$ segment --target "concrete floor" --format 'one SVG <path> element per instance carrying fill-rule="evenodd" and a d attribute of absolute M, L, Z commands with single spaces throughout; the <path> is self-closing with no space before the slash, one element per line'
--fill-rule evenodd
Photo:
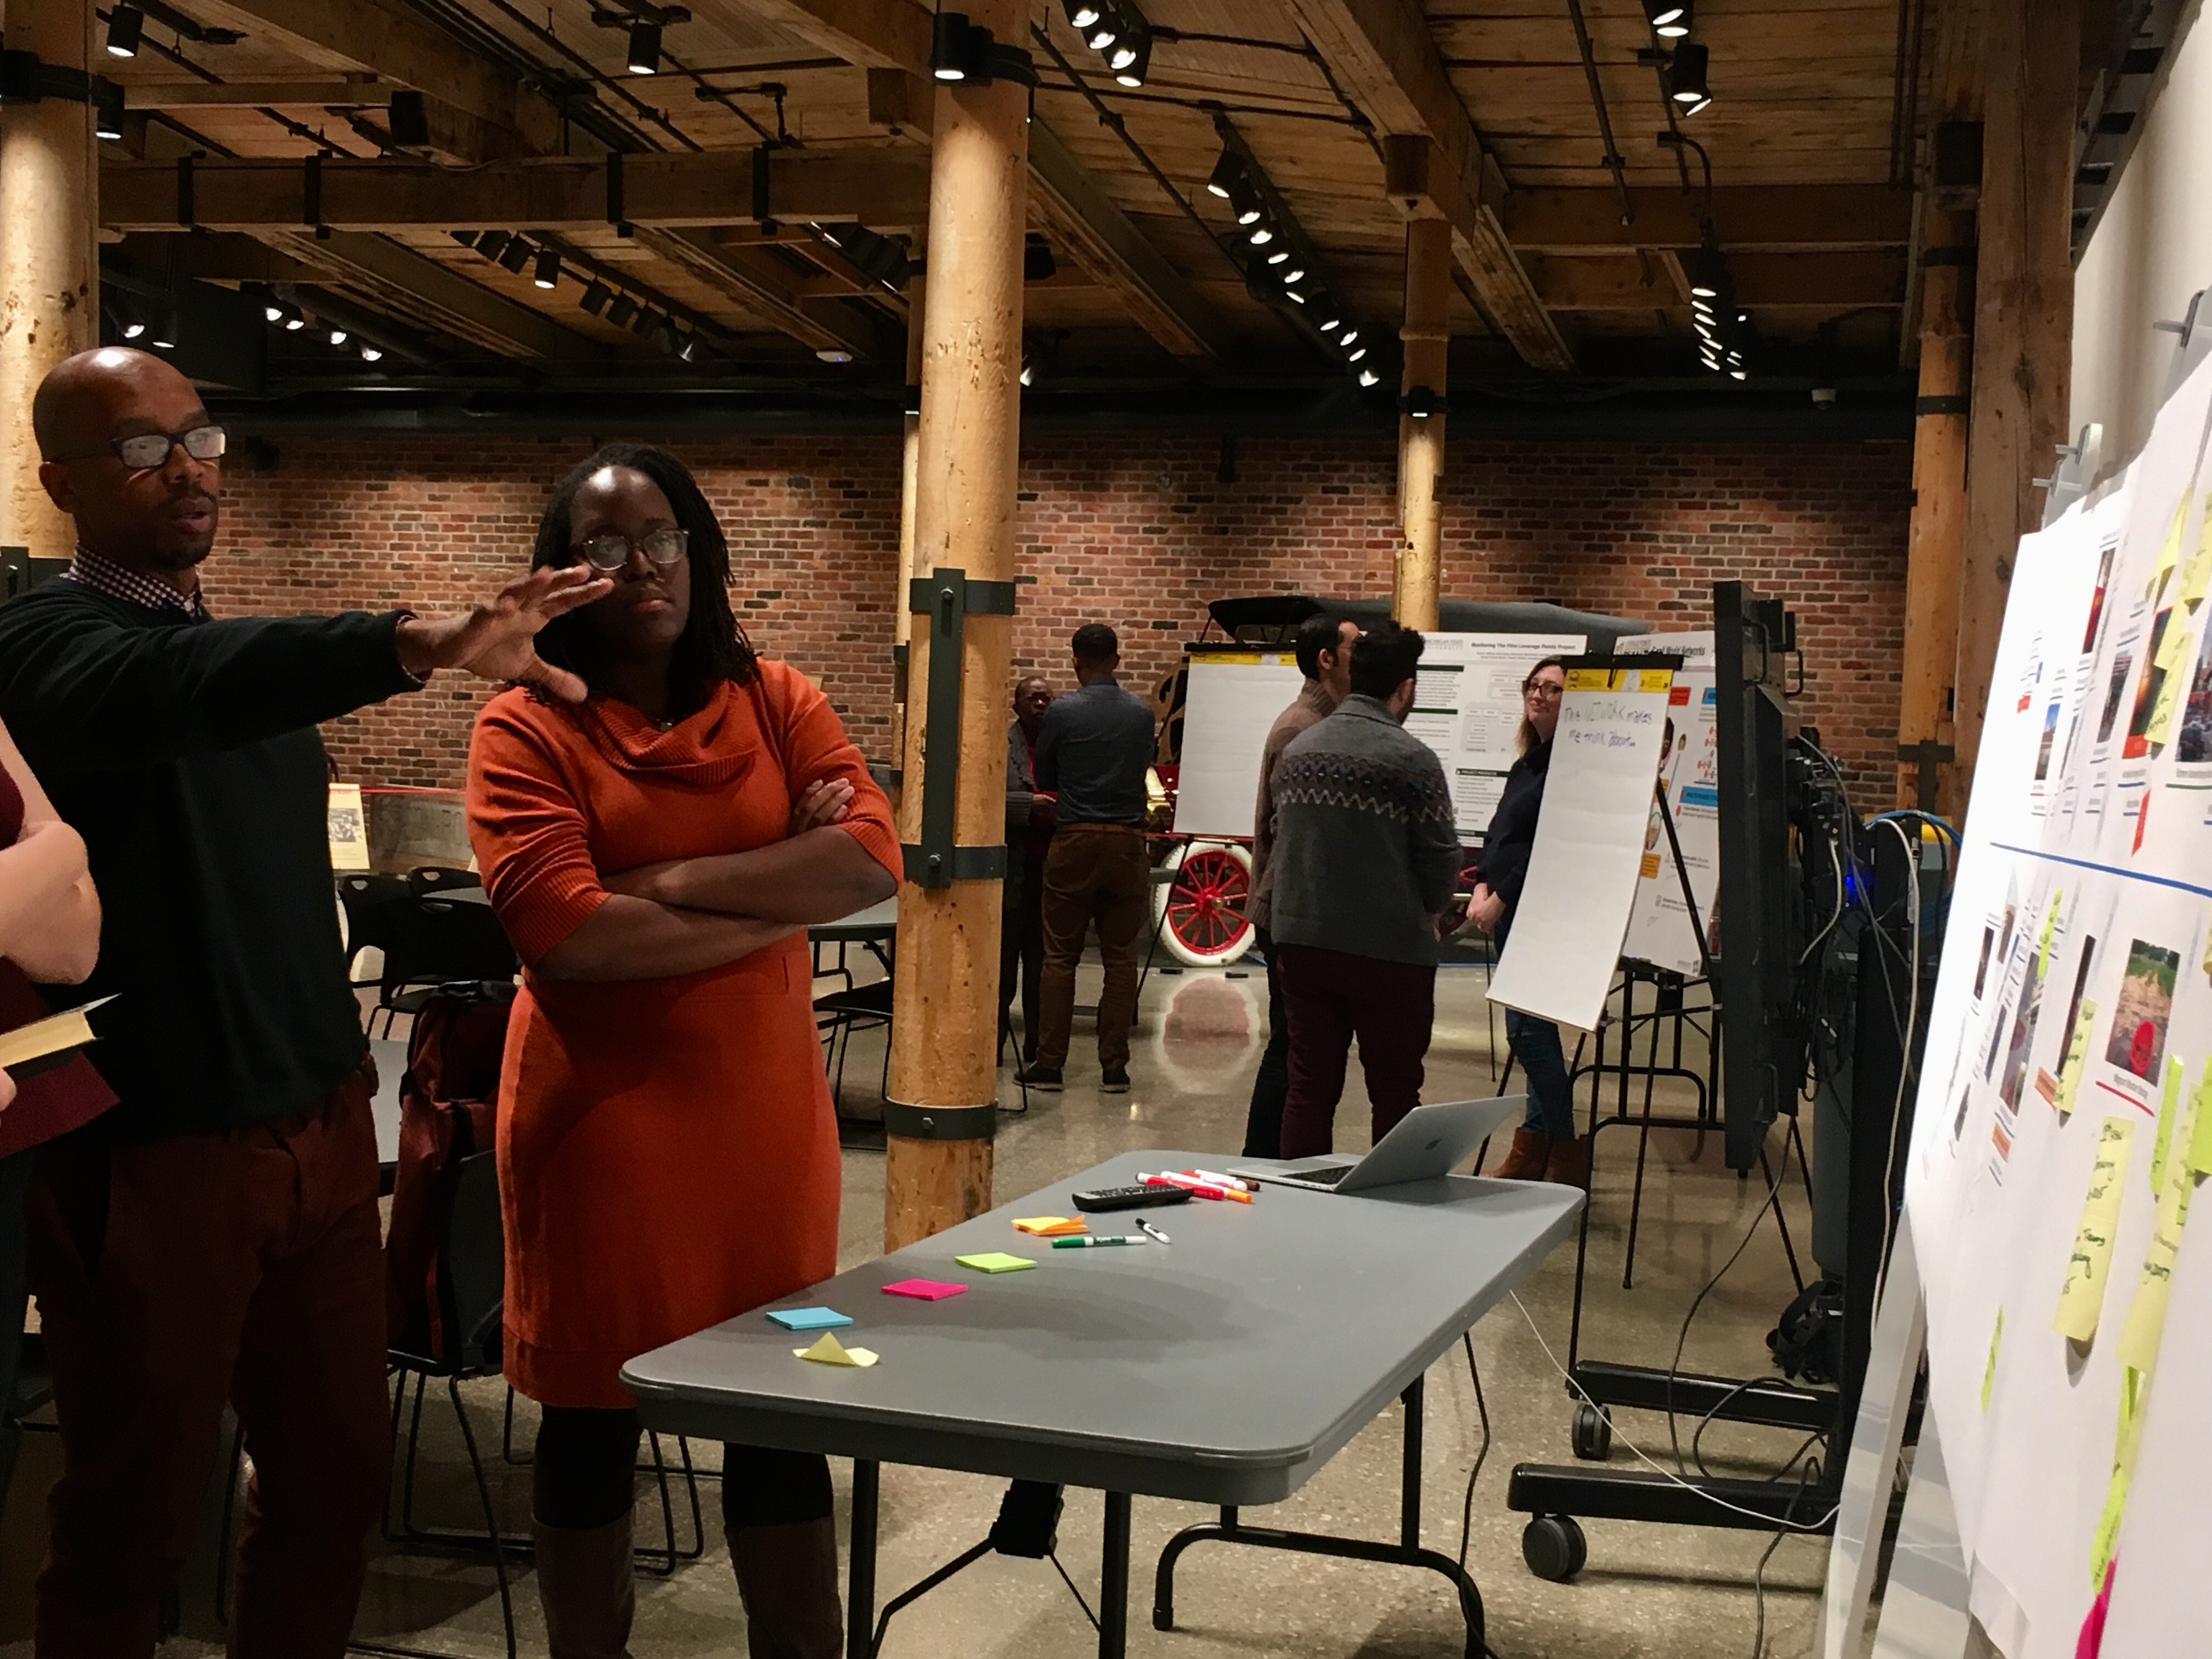
<path fill-rule="evenodd" d="M 1504 1659 L 1753 1655 L 1755 1568 L 1772 1534 L 1588 1522 L 1589 1565 L 1571 1584 L 1537 1580 L 1519 1555 L 1522 1518 L 1504 1508 L 1507 1474 L 1516 1461 L 1569 1462 L 1570 1406 L 1552 1357 L 1566 1360 L 1575 1252 L 1564 1244 L 1526 1284 L 1472 1334 L 1495 1439 L 1472 1495 L 1468 1564 L 1485 1596 L 1490 1644 Z M 1688 1133 L 1653 1135 L 1632 1291 L 1620 1287 L 1636 1134 L 1615 1128 L 1602 1136 L 1590 1228 L 1583 1351 L 1591 1357 L 1666 1366 L 1695 1291 L 1753 1229 L 1751 1244 L 1698 1311 L 1683 1355 L 1684 1368 L 1748 1376 L 1772 1375 L 1763 1339 L 1795 1288 L 1771 1218 L 1754 1223 L 1765 1193 L 1724 1170 L 1716 1136 L 1696 1160 Z M 1376 1659 L 1462 1654 L 1464 1632 L 1444 1580 L 1412 1570 L 1212 1544 L 1191 1550 L 1178 1572 L 1177 1630 L 1156 1632 L 1150 1621 L 1152 1566 L 1172 1532 L 1211 1513 L 1188 1504 L 1135 1501 L 1130 1653 L 1221 1659 L 1259 1654 Z M 995 1191 L 1016 1196 L 1125 1149 L 1152 1146 L 1233 1153 L 1264 1031 L 1265 981 L 1258 969 L 1154 975 L 1146 987 L 1127 1097 L 1101 1097 L 1083 1020 L 1067 1091 L 1001 1120 Z M 1095 1641 L 1085 1614 L 1048 1564 L 989 1556 L 896 1619 L 883 1651 L 890 1659 L 1079 1655 Z M 498 1600 L 488 1565 L 402 1553 L 378 1545 L 356 1630 L 362 1638 L 474 1657 L 502 1652 Z M 883 1473 L 879 1587 L 886 1598 L 985 1535 L 1003 1488 L 978 1477 L 896 1467 Z M 714 1486 L 706 1483 L 704 1555 L 665 1579 L 642 1577 L 633 1650 L 640 1657 L 743 1654 L 743 1621 L 721 1542 Z M 1286 1504 L 1244 1513 L 1249 1522 L 1394 1538 L 1398 1526 L 1400 1427 L 1395 1407 L 1368 1428 Z M 1481 1434 L 1465 1357 L 1454 1350 L 1428 1376 L 1423 1541 L 1448 1553 L 1459 1548 L 1461 1506 Z M 28 1581 L 42 1542 L 39 1499 L 54 1469 L 54 1441 L 32 1436 L 0 1531 L 0 1655 L 27 1655 Z M 1443 970 L 1425 1097 L 1444 1100 L 1494 1092 L 1481 972 Z M 1765 1655 L 1811 1652 L 1826 1540 L 1785 1539 L 1765 1567 Z M 441 1526 L 481 1524 L 452 1413 L 434 1393 L 425 1408 L 417 1518 Z M 883 1155 L 854 1149 L 846 1155 L 841 1263 L 850 1267 L 880 1250 Z M 1796 1451 L 1795 1436 L 1722 1425 L 1704 1437 L 1705 1461 L 1716 1472 L 1765 1475 Z M 1101 1522 L 1097 1495 L 1071 1491 L 1057 1553 L 1077 1587 L 1095 1597 Z M 220 1652 L 204 1540 L 168 1656 Z M 1613 1464 L 1638 1468 L 1626 1439 L 1673 1467 L 1664 1418 L 1626 1413 L 1616 1427 Z M 527 1526 L 529 1474 L 493 1458 L 492 1482 L 509 1528 Z M 496 1454 L 504 1388 L 490 1382 L 465 1389 L 480 1443 Z M 867 1094 L 880 1074 L 881 1045 L 860 1036 L 847 1064 L 848 1096 Z M 532 1585 L 523 1571 L 514 1586 L 523 1653 L 545 1650 Z M 1355 1077 L 1340 1117 L 1340 1150 L 1366 1146 L 1365 1103 Z M 1794 1164 L 1782 1195 L 1801 1256 L 1810 1229 Z M 641 1482 L 639 1542 L 661 1536 L 659 1498 Z M 679 1540 L 697 1543 L 680 1484 L 674 1497 Z M 1687 1090 L 1662 1085 L 1660 1107 L 1686 1108 Z M 520 1403 L 517 1451 L 527 1447 L 532 1410 Z M 850 1467 L 835 1463 L 842 1523 Z M 1079 993 L 1096 996 L 1095 965 Z M 705 1467 L 719 1449 L 691 1448 Z"/>

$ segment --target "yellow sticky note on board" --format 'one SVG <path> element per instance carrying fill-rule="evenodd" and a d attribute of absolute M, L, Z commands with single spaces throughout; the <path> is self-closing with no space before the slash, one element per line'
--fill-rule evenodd
<path fill-rule="evenodd" d="M 2155 598 L 2167 578 L 2179 562 L 2185 521 L 2191 504 L 2191 492 L 2185 489 L 2176 507 L 2166 535 L 2162 542 L 2146 597 Z"/>
<path fill-rule="evenodd" d="M 2212 509 L 2209 507 L 2197 546 L 2184 569 L 2179 596 L 2179 600 L 2193 609 L 2203 601 L 2212 588 Z"/>
<path fill-rule="evenodd" d="M 804 1360 L 835 1365 L 864 1368 L 876 1365 L 879 1357 L 875 1352 L 861 1347 L 845 1347 L 833 1334 L 826 1332 L 809 1347 L 793 1350 L 794 1356 Z"/>
<path fill-rule="evenodd" d="M 2053 1328 L 2073 1341 L 2088 1342 L 2098 1328 L 2107 1281 L 2135 1124 L 2133 1119 L 2108 1115 L 2100 1126 L 2094 1165 L 2060 1294 Z"/>
<path fill-rule="evenodd" d="M 1990 1346 L 1980 1394 L 1980 1408 L 1985 1414 L 1989 1407 L 1996 1370 L 2004 1320 L 2003 1309 L 2000 1308 L 1997 1311 Z"/>
<path fill-rule="evenodd" d="M 2095 1016 L 2094 1001 L 2085 998 L 2081 1004 L 2060 1068 L 2056 1107 L 2063 1116 L 2070 1115 L 2087 1059 L 2090 1030 Z"/>
<path fill-rule="evenodd" d="M 2119 1419 L 2112 1472 L 2105 1504 L 2093 1536 L 2090 1565 L 2092 1586 L 2102 1588 L 2124 1511 L 2140 1435 L 2143 1381 L 2136 1370 L 2123 1369 Z"/>
<path fill-rule="evenodd" d="M 2162 1193 L 2168 1155 L 2182 1091 L 2184 1067 L 2179 1057 L 2168 1056 L 2149 1171 L 2150 1188 L 2154 1195 Z"/>
<path fill-rule="evenodd" d="M 2123 1327 L 2118 1353 L 2120 1363 L 2148 1376 L 2154 1369 L 2165 1322 L 2172 1273 L 2196 1181 L 2184 1161 L 2176 1157 L 2168 1163 L 2159 1193 L 2156 1217 L 2137 1286 Z M 2193 1119 L 2197 1108 L 2193 1100 L 2181 1108 L 2184 1119 Z"/>
<path fill-rule="evenodd" d="M 2051 947 L 2063 894 L 2062 890 L 2055 892 L 2043 923 L 2040 935 L 2038 976 L 2039 980 L 2047 976 Z"/>
<path fill-rule="evenodd" d="M 2191 1175 L 2212 1175 L 2212 1059 L 2208 1059 L 2203 1076 L 2196 1092 L 2196 1104 L 2191 1129 L 2185 1140 L 2188 1150 L 2185 1162 Z"/>

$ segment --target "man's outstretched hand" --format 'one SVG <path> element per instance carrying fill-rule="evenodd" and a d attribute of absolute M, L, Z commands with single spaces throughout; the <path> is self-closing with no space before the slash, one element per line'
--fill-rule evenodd
<path fill-rule="evenodd" d="M 533 638 L 550 620 L 606 595 L 613 585 L 610 579 L 594 576 L 587 565 L 540 568 L 509 583 L 492 599 L 459 616 L 438 619 L 402 618 L 396 635 L 401 666 L 419 678 L 440 668 L 458 668 L 500 683 L 527 683 L 562 701 L 581 702 L 588 691 L 579 676 L 544 662 L 536 653 Z"/>

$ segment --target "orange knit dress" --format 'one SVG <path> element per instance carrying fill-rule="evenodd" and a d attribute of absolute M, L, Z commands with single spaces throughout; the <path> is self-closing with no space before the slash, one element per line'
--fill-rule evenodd
<path fill-rule="evenodd" d="M 788 665 L 764 660 L 754 685 L 723 684 L 703 709 L 665 732 L 627 704 L 605 698 L 570 708 L 505 691 L 485 707 L 473 732 L 468 781 L 468 829 L 489 895 L 526 967 L 507 1037 L 499 1108 L 498 1170 L 506 1231 L 505 1375 L 521 1393 L 547 1406 L 624 1407 L 633 1403 L 617 1379 L 624 1361 L 834 1273 L 840 1191 L 839 1149 L 811 1004 L 811 958 L 802 933 L 721 968 L 665 979 L 609 982 L 547 981 L 533 967 L 607 900 L 601 877 L 659 860 L 747 851 L 784 837 L 793 802 L 817 779 L 843 779 L 855 790 L 844 829 L 893 872 L 900 856 L 888 804 L 823 696 Z"/>

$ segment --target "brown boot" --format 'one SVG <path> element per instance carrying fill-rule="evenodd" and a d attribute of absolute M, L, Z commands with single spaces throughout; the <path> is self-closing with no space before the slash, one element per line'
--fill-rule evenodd
<path fill-rule="evenodd" d="M 533 1521 L 537 1580 L 551 1659 L 629 1659 L 627 1646 L 635 1606 L 631 1515 L 626 1514 L 616 1521 L 586 1529 L 558 1528 Z"/>
<path fill-rule="evenodd" d="M 1493 1178 L 1509 1180 L 1543 1180 L 1552 1143 L 1545 1132 L 1522 1127 L 1515 1130 L 1510 1147 L 1503 1161 L 1487 1173 Z"/>
<path fill-rule="evenodd" d="M 843 1618 L 838 1583 L 838 1560 L 834 1521 L 828 1517 L 811 1522 L 742 1528 L 728 1535 L 732 1563 L 747 1620 L 750 1659 L 841 1659 L 844 1645 Z"/>
<path fill-rule="evenodd" d="M 1584 1136 L 1551 1141 L 1548 1156 L 1541 1179 L 1548 1182 L 1566 1185 L 1587 1191 L 1589 1187 L 1592 1156 L 1592 1137 Z"/>

